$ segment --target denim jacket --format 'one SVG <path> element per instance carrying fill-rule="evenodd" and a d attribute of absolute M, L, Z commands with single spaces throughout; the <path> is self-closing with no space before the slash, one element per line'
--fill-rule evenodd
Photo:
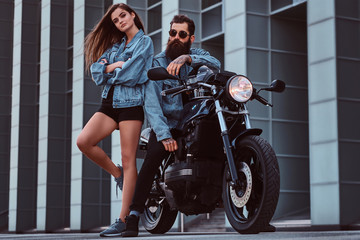
<path fill-rule="evenodd" d="M 148 81 L 145 85 L 145 103 L 144 107 L 148 122 L 155 133 L 158 141 L 161 141 L 168 138 L 172 138 L 170 131 L 170 129 L 175 128 L 180 118 L 183 107 L 181 94 L 177 95 L 173 97 L 169 96 L 161 96 L 161 91 L 180 85 L 177 80 L 165 79 L 167 80 L 155 81 Z M 220 69 L 220 62 L 206 51 L 202 49 L 195 48 L 191 48 L 189 54 L 192 60 L 191 64 L 184 64 L 180 69 L 179 77 L 182 78 L 186 77 L 193 68 L 203 65 Z M 153 66 L 161 66 L 165 68 L 171 63 L 171 59 L 165 56 L 165 51 L 163 51 L 154 58 Z"/>
<path fill-rule="evenodd" d="M 143 105 L 144 101 L 144 83 L 148 80 L 147 75 L 147 70 L 151 67 L 152 63 L 154 50 L 151 38 L 145 35 L 143 31 L 140 29 L 129 43 L 125 47 L 126 41 L 126 36 L 122 39 L 121 43 L 117 43 L 107 50 L 105 52 L 99 59 L 99 60 L 91 65 L 90 69 L 94 82 L 98 85 L 104 85 L 102 94 L 102 98 L 106 98 L 111 86 L 114 85 L 113 104 L 113 108 L 123 108 Z M 118 61 L 126 61 L 121 68 L 116 68 L 112 73 L 105 73 L 105 69 L 108 64 L 111 64 Z M 108 63 L 104 64 L 100 63 L 102 59 L 106 59 Z"/>

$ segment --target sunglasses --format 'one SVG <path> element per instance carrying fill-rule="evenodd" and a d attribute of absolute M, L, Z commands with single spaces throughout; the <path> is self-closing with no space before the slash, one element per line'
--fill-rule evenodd
<path fill-rule="evenodd" d="M 188 36 L 189 36 L 191 35 L 186 32 L 182 30 L 180 31 L 179 32 L 179 37 L 183 39 L 184 39 Z M 175 37 L 176 36 L 178 32 L 174 29 L 172 29 L 169 31 L 169 35 L 172 37 Z"/>

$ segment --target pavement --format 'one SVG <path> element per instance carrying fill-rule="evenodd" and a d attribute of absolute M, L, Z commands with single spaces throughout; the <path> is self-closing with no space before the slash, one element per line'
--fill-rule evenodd
<path fill-rule="evenodd" d="M 307 240 L 311 239 L 316 240 L 360 240 L 360 230 L 348 230 L 346 231 L 297 231 L 293 232 L 281 231 L 270 233 L 261 233 L 253 235 L 245 235 L 234 232 L 224 233 L 193 233 L 189 232 L 183 233 L 178 233 L 172 232 L 161 235 L 155 235 L 145 232 L 141 232 L 138 237 L 130 238 L 134 240 L 139 239 L 160 240 L 164 239 L 183 240 L 203 240 L 207 239 L 214 240 L 253 240 L 279 240 L 292 239 L 298 240 L 302 239 Z M 61 239 L 105 239 L 99 237 L 98 233 L 50 233 L 42 234 L 38 233 L 36 234 L 0 234 L 0 239 L 5 239 L 10 240 L 14 239 L 39 240 L 46 239 L 50 240 Z M 123 239 L 120 237 L 114 237 L 110 239 Z"/>
<path fill-rule="evenodd" d="M 311 226 L 310 220 L 288 220 L 276 221 L 270 222 L 277 228 L 276 232 L 264 232 L 257 234 L 240 234 L 234 231 L 228 232 L 169 232 L 165 234 L 151 234 L 145 231 L 140 231 L 139 236 L 129 239 L 136 240 L 140 239 L 157 240 L 207 240 L 234 240 L 288 240 L 302 240 L 300 239 L 309 240 L 360 240 L 360 225 L 352 226 L 342 230 L 338 227 L 325 226 L 319 227 Z M 105 239 L 100 237 L 98 233 L 77 233 L 64 231 L 60 233 L 36 233 L 38 232 L 20 234 L 10 233 L 0 233 L 0 239 L 13 240 L 19 239 L 34 240 L 83 239 Z M 104 238 L 107 239 L 123 239 L 120 237 L 113 237 L 111 238 Z"/>

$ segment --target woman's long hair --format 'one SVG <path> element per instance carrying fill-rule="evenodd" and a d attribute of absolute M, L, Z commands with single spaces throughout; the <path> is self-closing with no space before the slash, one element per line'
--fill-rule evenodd
<path fill-rule="evenodd" d="M 118 7 L 130 13 L 134 13 L 135 15 L 134 22 L 138 29 L 141 29 L 145 32 L 143 24 L 140 18 L 136 12 L 126 4 L 121 3 L 119 4 L 115 4 L 110 6 L 105 14 L 102 18 L 88 35 L 86 36 L 84 46 L 85 61 L 86 71 L 89 71 L 91 64 L 98 60 L 104 52 L 114 44 L 121 41 L 121 40 L 125 35 L 125 33 L 118 30 L 112 21 L 111 15 Z"/>

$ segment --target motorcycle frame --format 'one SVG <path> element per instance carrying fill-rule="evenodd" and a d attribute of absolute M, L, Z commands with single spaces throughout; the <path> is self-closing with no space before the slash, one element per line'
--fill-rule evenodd
<path fill-rule="evenodd" d="M 252 129 L 249 116 L 249 113 L 245 104 L 241 104 L 242 111 L 236 112 L 228 111 L 222 108 L 219 99 L 215 99 L 215 110 L 219 121 L 221 133 L 222 138 L 229 168 L 231 179 L 230 185 L 234 187 L 240 186 L 240 183 L 237 172 L 234 159 L 233 150 L 235 147 L 236 140 L 240 137 L 247 133 L 258 135 L 263 131 L 260 129 Z M 230 144 L 230 139 L 228 130 L 224 116 L 223 111 L 232 114 L 239 114 L 243 115 L 244 119 L 245 128 L 250 131 L 242 131 Z M 217 92 L 217 88 L 215 86 L 202 83 L 199 84 L 211 88 L 213 96 L 216 96 Z"/>

